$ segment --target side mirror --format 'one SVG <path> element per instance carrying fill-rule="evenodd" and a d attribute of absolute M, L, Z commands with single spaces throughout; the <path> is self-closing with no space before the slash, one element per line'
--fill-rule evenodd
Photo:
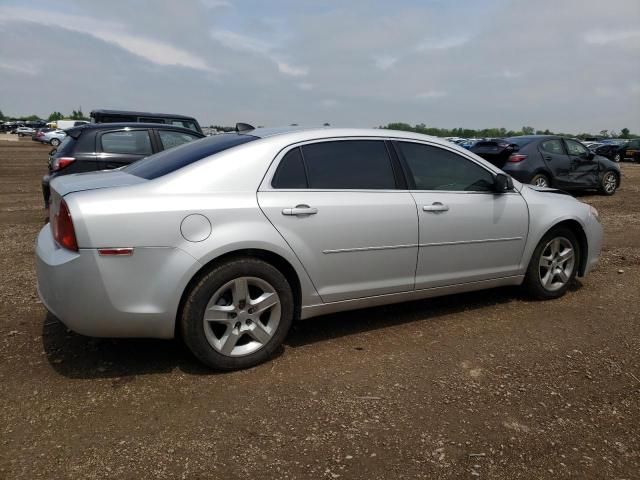
<path fill-rule="evenodd" d="M 591 151 L 588 152 L 590 153 L 588 153 L 586 158 L 589 160 L 591 160 L 595 157 L 595 153 Z"/>
<path fill-rule="evenodd" d="M 513 189 L 513 183 L 510 177 L 503 173 L 499 173 L 495 175 L 494 180 L 493 186 L 496 193 L 503 193 Z"/>

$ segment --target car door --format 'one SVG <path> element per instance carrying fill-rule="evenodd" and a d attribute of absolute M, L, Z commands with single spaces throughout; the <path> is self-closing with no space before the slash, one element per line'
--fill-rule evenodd
<path fill-rule="evenodd" d="M 150 134 L 148 129 L 134 129 L 127 127 L 128 128 L 113 130 L 107 130 L 98 134 L 96 140 L 96 148 L 99 158 L 103 163 L 103 168 L 108 169 L 118 168 L 131 163 L 152 154 L 153 152 Z"/>
<path fill-rule="evenodd" d="M 408 173 L 411 191 L 418 207 L 419 229 L 419 247 L 416 274 L 416 289 L 439 287 L 518 275 L 528 230 L 528 209 L 524 200 L 516 191 L 496 193 L 493 189 L 494 174 L 483 165 L 455 151 L 441 146 L 409 141 L 396 141 L 395 145 Z"/>
<path fill-rule="evenodd" d="M 401 190 L 403 180 L 397 160 L 390 157 L 385 140 L 379 139 L 336 139 L 290 147 L 279 155 L 267 174 L 258 194 L 259 204 L 264 213 L 290 246 L 306 269 L 323 301 L 330 302 L 413 290 L 418 240 L 418 230 L 415 201 L 406 189 Z"/>
<path fill-rule="evenodd" d="M 571 185 L 571 162 L 565 148 L 564 144 L 560 138 L 552 138 L 540 142 L 538 148 L 545 164 L 548 169 L 552 174 L 553 178 L 551 180 L 553 185 L 559 187 L 566 187 Z"/>
<path fill-rule="evenodd" d="M 593 153 L 589 151 L 586 147 L 577 141 L 570 139 L 564 139 L 570 161 L 571 168 L 570 173 L 570 181 L 573 187 L 584 187 L 593 186 L 598 184 L 598 163 Z"/>

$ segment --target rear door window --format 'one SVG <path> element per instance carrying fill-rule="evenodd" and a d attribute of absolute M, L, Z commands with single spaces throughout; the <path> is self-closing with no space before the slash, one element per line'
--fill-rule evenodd
<path fill-rule="evenodd" d="M 190 134 L 183 132 L 168 130 L 158 130 L 158 133 L 163 150 L 175 147 L 182 144 L 187 143 L 191 141 L 199 139 L 200 137 Z"/>
<path fill-rule="evenodd" d="M 553 139 L 542 142 L 541 146 L 544 151 L 553 154 L 557 154 L 562 155 L 565 153 L 563 148 L 562 143 L 559 139 Z"/>
<path fill-rule="evenodd" d="M 279 189 L 304 189 L 308 188 L 307 178 L 300 149 L 296 147 L 285 154 L 280 163 L 277 169 L 272 182 L 272 187 Z"/>
<path fill-rule="evenodd" d="M 150 155 L 152 152 L 151 141 L 147 130 L 125 130 L 121 131 L 117 131 L 104 133 L 101 137 L 101 143 L 102 151 L 106 153 L 144 155 Z"/>
<path fill-rule="evenodd" d="M 383 140 L 340 140 L 308 144 L 301 147 L 302 155 L 308 177 L 309 188 L 314 189 L 396 189 L 396 184 L 390 158 Z"/>

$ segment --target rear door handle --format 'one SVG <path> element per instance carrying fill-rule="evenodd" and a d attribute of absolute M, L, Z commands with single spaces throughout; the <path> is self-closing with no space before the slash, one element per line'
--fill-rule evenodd
<path fill-rule="evenodd" d="M 445 212 L 449 210 L 449 206 L 443 204 L 439 202 L 435 202 L 432 204 L 423 206 L 423 211 L 428 212 Z"/>
<path fill-rule="evenodd" d="M 313 215 L 319 213 L 317 208 L 310 207 L 307 205 L 302 204 L 292 208 L 285 208 L 281 211 L 283 215 L 296 216 L 302 216 Z"/>

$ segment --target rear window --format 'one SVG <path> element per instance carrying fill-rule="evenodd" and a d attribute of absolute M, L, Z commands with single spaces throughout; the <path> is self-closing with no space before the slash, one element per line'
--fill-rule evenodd
<path fill-rule="evenodd" d="M 150 180 L 157 178 L 182 168 L 204 158 L 248 142 L 259 139 L 258 137 L 242 134 L 230 133 L 208 137 L 196 142 L 190 142 L 165 151 L 160 152 L 133 163 L 123 169 L 127 173 Z"/>
<path fill-rule="evenodd" d="M 66 156 L 71 156 L 77 139 L 75 139 L 67 134 L 62 140 L 59 146 L 58 146 L 54 155 L 57 157 Z"/>

